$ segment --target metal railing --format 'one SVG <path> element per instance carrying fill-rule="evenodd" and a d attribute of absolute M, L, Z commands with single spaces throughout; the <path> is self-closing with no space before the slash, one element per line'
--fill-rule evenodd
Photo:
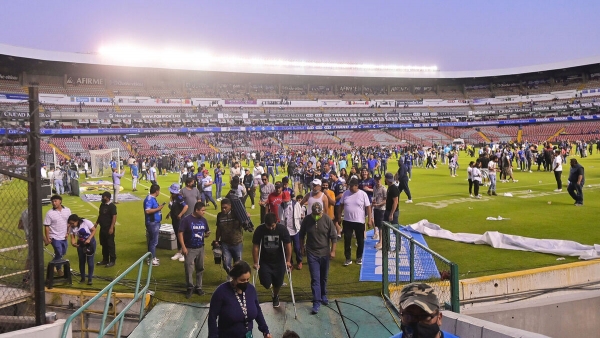
<path fill-rule="evenodd" d="M 140 288 L 141 279 L 145 259 L 152 259 L 152 254 L 148 252 L 129 267 L 129 268 L 116 278 L 95 296 L 88 301 L 70 316 L 65 323 L 61 334 L 61 338 L 66 338 L 71 323 L 95 302 L 106 294 L 106 299 L 99 330 L 98 337 L 104 337 L 118 321 L 118 331 L 116 337 L 120 337 L 126 313 L 135 303 L 139 299 L 146 294 L 150 286 L 150 282 L 152 269 L 152 264 L 149 264 L 146 280 L 146 284 Z M 134 297 L 107 326 L 106 321 L 111 303 L 111 297 L 113 293 L 113 288 L 133 270 L 138 267 Z M 143 318 L 145 302 L 142 298 L 140 302 L 139 322 Z"/>
<path fill-rule="evenodd" d="M 458 265 L 450 261 L 417 241 L 406 231 L 402 231 L 402 225 L 393 225 L 388 222 L 383 222 L 382 271 L 382 294 L 395 308 L 399 303 L 400 291 L 404 285 L 414 282 L 421 282 L 429 284 L 435 289 L 441 304 L 446 309 L 459 313 L 459 288 Z M 389 266 L 392 261 L 394 266 Z"/>

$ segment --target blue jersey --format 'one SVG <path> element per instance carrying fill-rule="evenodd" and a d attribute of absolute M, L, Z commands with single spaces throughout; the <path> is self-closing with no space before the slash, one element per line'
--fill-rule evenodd
<path fill-rule="evenodd" d="M 155 197 L 151 195 L 148 195 L 144 200 L 143 204 L 144 208 L 144 212 L 147 210 L 151 209 L 155 209 L 159 207 L 159 205 Z M 162 219 L 162 215 L 161 211 L 157 211 L 157 212 L 149 214 L 145 214 L 145 219 L 146 223 L 153 222 L 160 222 Z"/>
<path fill-rule="evenodd" d="M 131 172 L 132 176 L 133 176 L 137 177 L 138 175 L 138 169 L 137 165 L 133 164 L 129 167 L 131 167 Z"/>
<path fill-rule="evenodd" d="M 222 182 L 222 178 L 223 172 L 220 168 L 215 168 L 214 170 L 215 182 Z"/>
<path fill-rule="evenodd" d="M 200 248 L 204 246 L 204 240 L 206 233 L 210 232 L 209 228 L 208 223 L 204 217 L 195 217 L 192 213 L 182 219 L 179 228 L 179 233 L 183 233 L 184 244 L 187 248 L 194 249 Z"/>

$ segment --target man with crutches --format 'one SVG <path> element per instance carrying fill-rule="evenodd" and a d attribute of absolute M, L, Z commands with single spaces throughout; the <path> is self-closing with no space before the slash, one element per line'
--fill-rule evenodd
<path fill-rule="evenodd" d="M 300 245 L 302 249 L 302 254 L 306 255 L 311 278 L 311 288 L 313 296 L 313 301 L 312 314 L 317 314 L 321 304 L 326 305 L 330 304 L 327 298 L 327 281 L 329 269 L 329 263 L 335 256 L 337 237 L 337 233 L 335 225 L 328 215 L 323 213 L 323 205 L 319 202 L 315 202 L 312 206 L 312 213 L 303 219 L 300 229 Z"/>
<path fill-rule="evenodd" d="M 277 216 L 271 213 L 265 214 L 265 223 L 258 226 L 255 230 L 253 237 L 253 255 L 254 267 L 258 272 L 259 282 L 267 289 L 272 288 L 272 297 L 273 307 L 279 307 L 279 293 L 280 289 L 283 284 L 286 271 L 291 271 L 292 266 L 291 261 L 292 251 L 290 235 L 287 229 L 284 225 L 277 223 Z"/>

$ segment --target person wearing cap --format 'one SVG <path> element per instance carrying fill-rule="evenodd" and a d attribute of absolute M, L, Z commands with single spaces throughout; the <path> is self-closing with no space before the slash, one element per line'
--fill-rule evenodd
<path fill-rule="evenodd" d="M 292 249 L 290 235 L 285 225 L 277 223 L 277 215 L 268 212 L 265 216 L 265 222 L 257 227 L 254 232 L 252 240 L 253 246 L 252 252 L 254 267 L 258 272 L 259 280 L 261 285 L 268 289 L 272 287 L 272 299 L 273 307 L 280 307 L 279 292 L 284 280 L 285 272 L 292 269 L 291 260 Z"/>
<path fill-rule="evenodd" d="M 44 229 L 44 243 L 46 246 L 51 244 L 54 250 L 54 260 L 61 260 L 64 255 L 66 255 L 68 245 L 67 241 L 68 235 L 68 226 L 67 222 L 68 218 L 71 214 L 71 210 L 69 208 L 62 206 L 62 197 L 57 194 L 51 197 L 52 209 L 48 210 L 43 221 Z M 57 265 L 56 267 L 58 276 L 63 276 L 62 265 Z"/>
<path fill-rule="evenodd" d="M 99 213 L 94 227 L 100 227 L 100 244 L 102 247 L 102 260 L 96 264 L 100 266 L 111 267 L 115 265 L 116 257 L 115 234 L 115 226 L 117 218 L 117 208 L 115 204 L 111 202 L 111 193 L 107 191 L 102 193 L 102 201 L 99 207 Z"/>
<path fill-rule="evenodd" d="M 301 224 L 299 234 L 300 244 L 302 254 L 306 256 L 311 278 L 312 303 L 313 301 L 312 313 L 317 314 L 322 304 L 327 306 L 329 303 L 327 296 L 327 284 L 330 260 L 335 258 L 336 245 L 337 241 L 337 232 L 334 224 L 330 217 L 323 213 L 323 205 L 319 202 L 315 202 L 311 207 L 311 215 L 304 218 Z"/>
<path fill-rule="evenodd" d="M 374 174 L 375 185 L 373 191 L 373 200 L 372 200 L 374 224 L 374 233 L 372 238 L 375 240 L 380 240 L 379 232 L 382 228 L 383 224 L 384 219 L 384 215 L 386 208 L 386 204 L 387 190 L 381 182 L 381 178 L 382 178 L 380 174 Z M 387 174 L 386 176 L 386 184 L 387 182 Z"/>
<path fill-rule="evenodd" d="M 271 193 L 275 192 L 275 186 L 269 182 L 267 174 L 263 173 L 261 176 L 261 183 L 259 187 L 260 195 L 259 206 L 260 204 L 260 223 L 264 223 L 265 216 L 267 212 L 267 206 L 268 198 Z"/>
<path fill-rule="evenodd" d="M 442 322 L 442 313 L 440 310 L 439 300 L 433 288 L 427 284 L 421 283 L 412 283 L 405 286 L 401 291 L 400 299 L 399 303 L 401 320 L 401 332 L 389 338 L 458 338 L 460 337 L 440 329 Z"/>
<path fill-rule="evenodd" d="M 311 182 L 312 188 L 309 194 L 305 195 L 302 201 L 302 205 L 306 205 L 307 209 L 307 216 L 311 214 L 312 210 L 312 205 L 317 202 L 320 202 L 324 206 L 324 210 L 328 208 L 328 199 L 322 191 L 322 183 L 320 179 L 315 179 Z"/>
<path fill-rule="evenodd" d="M 299 203 L 295 200 L 291 198 L 290 194 L 283 194 L 282 201 L 279 207 L 278 214 L 278 218 L 281 224 L 285 225 L 290 235 L 293 250 L 296 257 L 296 269 L 301 270 L 303 265 L 302 261 L 303 257 L 301 250 L 299 238 L 300 222 L 302 212 Z"/>
<path fill-rule="evenodd" d="M 166 219 L 172 218 L 172 224 L 174 232 L 177 236 L 181 220 L 184 216 L 189 208 L 182 195 L 179 184 L 173 183 L 169 188 L 170 196 L 170 200 L 169 204 L 170 212 L 167 214 Z M 186 260 L 181 252 L 181 244 L 177 240 L 177 247 L 178 251 L 175 255 L 171 257 L 171 260 L 178 260 L 183 263 Z"/>
<path fill-rule="evenodd" d="M 341 202 L 344 216 L 343 229 L 345 261 L 344 266 L 352 265 L 351 254 L 351 249 L 352 235 L 355 234 L 357 245 L 356 260 L 357 264 L 362 265 L 362 256 L 364 249 L 365 223 L 368 216 L 370 228 L 374 226 L 374 220 L 372 216 L 371 203 L 367 193 L 359 189 L 359 182 L 355 179 L 351 179 L 348 184 L 349 189 L 342 194 Z"/>
<path fill-rule="evenodd" d="M 94 256 L 96 249 L 96 239 L 95 241 L 96 226 L 89 220 L 82 218 L 75 214 L 71 214 L 67 220 L 70 227 L 71 241 L 72 246 L 77 248 L 79 262 L 80 278 L 81 276 L 80 283 L 84 283 L 86 278 L 85 270 L 86 262 L 88 267 L 87 284 L 92 286 L 92 280 L 94 269 Z"/>
<path fill-rule="evenodd" d="M 268 196 L 267 203 L 267 212 L 277 215 L 277 222 L 280 222 L 279 213 L 279 208 L 283 200 L 284 195 L 283 192 L 283 185 L 278 180 L 275 184 L 275 191 Z"/>

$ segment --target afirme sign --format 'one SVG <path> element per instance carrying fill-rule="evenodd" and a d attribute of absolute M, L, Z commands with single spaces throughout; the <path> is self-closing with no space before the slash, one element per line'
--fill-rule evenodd
<path fill-rule="evenodd" d="M 104 85 L 104 79 L 99 78 L 81 77 L 71 77 L 69 76 L 67 80 L 67 84 L 74 85 Z"/>
<path fill-rule="evenodd" d="M 0 74 L 0 80 L 17 81 L 19 80 L 18 76 L 10 75 Z"/>

